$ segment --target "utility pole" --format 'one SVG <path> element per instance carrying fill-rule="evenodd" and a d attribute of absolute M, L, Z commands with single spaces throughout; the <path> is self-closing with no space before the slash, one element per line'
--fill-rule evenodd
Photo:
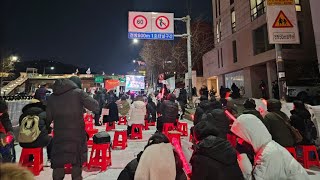
<path fill-rule="evenodd" d="M 182 21 L 186 23 L 187 34 L 175 35 L 175 37 L 178 37 L 187 38 L 187 49 L 188 67 L 188 74 L 187 78 L 189 83 L 188 82 L 189 88 L 188 87 L 189 94 L 189 98 L 192 99 L 192 61 L 191 38 L 191 19 L 190 15 L 185 16 L 187 17 L 179 18 L 174 18 L 174 20 L 178 21 Z"/>
<path fill-rule="evenodd" d="M 285 100 L 286 90 L 286 86 L 285 69 L 284 62 L 282 58 L 282 45 L 280 44 L 275 44 L 276 56 L 277 73 L 278 77 L 279 93 L 280 100 Z"/>

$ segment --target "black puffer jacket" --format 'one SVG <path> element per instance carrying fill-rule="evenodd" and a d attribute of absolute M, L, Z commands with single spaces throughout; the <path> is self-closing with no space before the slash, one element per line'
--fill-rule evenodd
<path fill-rule="evenodd" d="M 197 106 L 196 111 L 194 115 L 194 122 L 193 120 L 194 125 L 195 125 L 201 121 L 203 114 L 204 114 L 214 109 L 213 104 L 213 103 L 207 100 L 204 100 L 200 102 L 198 108 Z"/>
<path fill-rule="evenodd" d="M 20 116 L 19 121 L 20 126 L 23 119 L 23 118 L 29 115 L 32 116 L 38 116 L 39 118 L 39 129 L 41 132 L 39 136 L 34 142 L 30 143 L 20 143 L 20 147 L 31 148 L 44 147 L 48 145 L 50 139 L 48 135 L 51 131 L 51 130 L 50 126 L 46 126 L 51 124 L 47 122 L 46 113 L 46 107 L 40 102 L 38 103 L 34 103 L 26 105 L 22 110 L 23 114 Z"/>
<path fill-rule="evenodd" d="M 160 111 L 162 115 L 163 123 L 175 123 L 178 115 L 179 107 L 178 109 L 178 104 L 170 100 L 166 100 L 161 104 Z"/>
<path fill-rule="evenodd" d="M 53 94 L 49 98 L 47 108 L 47 115 L 48 123 L 54 122 L 54 132 L 52 152 L 51 168 L 63 168 L 65 164 L 70 163 L 76 165 L 81 165 L 87 161 L 87 141 L 85 128 L 85 124 L 83 118 L 83 109 L 84 107 L 91 111 L 98 111 L 99 106 L 97 101 L 92 98 L 86 93 L 78 87 L 75 83 L 68 79 L 58 79 L 53 86 Z"/>
<path fill-rule="evenodd" d="M 218 136 L 221 138 L 226 139 L 227 139 L 227 135 L 230 130 L 229 124 L 230 126 L 230 121 L 225 114 L 224 110 L 220 109 L 215 109 L 207 113 L 202 116 L 202 121 L 206 121 L 212 124 L 218 130 L 219 134 Z"/>
<path fill-rule="evenodd" d="M 255 116 L 261 120 L 263 121 L 263 118 L 259 111 L 258 111 L 255 109 L 244 109 L 243 112 L 243 114 L 251 114 Z"/>
<path fill-rule="evenodd" d="M 235 149 L 233 149 L 230 143 L 226 140 L 218 137 L 213 136 L 209 136 L 204 139 L 200 141 L 196 146 L 195 144 L 195 149 L 190 161 L 192 168 L 192 175 L 191 180 L 244 180 L 243 176 L 238 164 L 237 159 L 237 155 Z"/>

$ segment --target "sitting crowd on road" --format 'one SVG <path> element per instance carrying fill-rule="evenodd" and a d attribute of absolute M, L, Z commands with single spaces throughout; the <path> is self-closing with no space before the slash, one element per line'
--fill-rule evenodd
<path fill-rule="evenodd" d="M 281 109 L 281 101 L 271 98 L 267 102 L 267 114 L 263 116 L 256 109 L 255 99 L 248 99 L 243 103 L 244 109 L 240 115 L 231 98 L 222 98 L 219 102 L 213 95 L 209 101 L 208 90 L 203 87 L 199 105 L 196 109 L 193 122 L 194 126 L 190 129 L 192 141 L 192 148 L 193 152 L 189 162 L 192 167 L 192 173 L 187 174 L 183 162 L 176 146 L 172 144 L 166 134 L 163 134 L 164 124 L 171 123 L 177 128 L 180 117 L 178 109 L 182 109 L 185 116 L 185 109 L 181 105 L 185 106 L 185 92 L 183 91 L 183 97 L 177 98 L 174 93 L 167 93 L 155 102 L 153 93 L 148 97 L 140 95 L 131 98 L 132 104 L 128 100 L 127 95 L 123 94 L 120 100 L 113 92 L 100 87 L 96 91 L 96 95 L 92 97 L 82 90 L 80 77 L 73 77 L 69 79 L 60 79 L 55 81 L 52 95 L 45 101 L 33 100 L 23 108 L 19 121 L 20 129 L 18 137 L 14 136 L 11 122 L 8 113 L 8 107 L 5 101 L 0 101 L 0 133 L 7 135 L 18 141 L 22 148 L 47 148 L 47 165 L 53 169 L 53 180 L 64 180 L 65 172 L 64 165 L 72 164 L 72 179 L 77 180 L 82 179 L 82 168 L 87 159 L 88 152 L 87 135 L 83 114 L 87 109 L 95 115 L 95 126 L 108 125 L 117 122 L 121 118 L 125 117 L 127 121 L 127 134 L 129 138 L 132 132 L 141 131 L 132 125 L 143 125 L 147 123 L 156 122 L 156 131 L 147 142 L 144 150 L 139 153 L 136 158 L 128 163 L 119 175 L 118 180 L 156 180 L 160 179 L 177 180 L 255 180 L 271 180 L 278 179 L 305 180 L 309 179 L 307 172 L 303 167 L 289 152 L 286 148 L 294 147 L 298 145 L 314 145 L 318 136 L 317 130 L 311 120 L 311 115 L 302 101 L 295 101 L 289 118 Z M 15 162 L 15 151 L 13 142 L 0 146 L 0 151 L 5 147 L 11 151 L 10 156 L 0 157 L 3 162 Z M 15 169 L 13 166 L 6 169 Z M 20 173 L 25 173 L 23 168 Z M 30 175 L 26 172 L 25 177 Z"/>

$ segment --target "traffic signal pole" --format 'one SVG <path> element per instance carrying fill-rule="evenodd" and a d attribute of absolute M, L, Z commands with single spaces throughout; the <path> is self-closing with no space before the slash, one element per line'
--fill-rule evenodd
<path fill-rule="evenodd" d="M 182 21 L 186 23 L 187 34 L 173 35 L 176 37 L 187 38 L 187 50 L 188 68 L 188 77 L 187 77 L 189 84 L 188 82 L 189 88 L 188 87 L 189 94 L 189 98 L 192 99 L 192 61 L 191 38 L 191 19 L 190 15 L 185 16 L 187 17 L 178 18 L 174 18 L 174 20 L 178 21 Z"/>

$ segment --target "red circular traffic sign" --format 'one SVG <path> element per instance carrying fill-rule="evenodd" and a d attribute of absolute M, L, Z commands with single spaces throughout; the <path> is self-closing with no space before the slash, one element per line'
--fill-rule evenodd
<path fill-rule="evenodd" d="M 138 15 L 134 17 L 133 22 L 134 27 L 138 29 L 144 29 L 147 25 L 148 22 L 146 17 L 141 15 Z"/>
<path fill-rule="evenodd" d="M 163 30 L 167 29 L 170 25 L 170 23 L 169 19 L 165 16 L 160 16 L 156 19 L 155 23 L 156 21 L 156 25 L 159 29 Z M 162 22 L 165 20 L 167 22 Z"/>

